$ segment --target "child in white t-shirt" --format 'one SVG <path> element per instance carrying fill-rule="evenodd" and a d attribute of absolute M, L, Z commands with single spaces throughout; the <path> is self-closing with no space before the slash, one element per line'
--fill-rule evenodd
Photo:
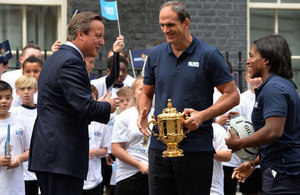
<path fill-rule="evenodd" d="M 32 135 L 33 128 L 37 115 L 37 110 L 36 106 L 34 102 L 34 94 L 36 94 L 37 90 L 37 81 L 34 77 L 30 76 L 27 76 L 23 75 L 16 80 L 15 85 L 16 93 L 20 99 L 22 104 L 21 106 L 16 107 L 12 107 L 10 111 L 12 113 L 17 117 L 26 132 L 28 132 L 31 139 L 31 133 Z M 28 171 L 28 163 L 27 161 L 23 163 L 23 169 L 25 184 L 25 189 L 26 195 L 38 195 L 38 182 L 35 173 Z"/>
<path fill-rule="evenodd" d="M 121 88 L 120 89 L 117 93 L 118 99 L 119 97 L 119 106 L 115 112 L 117 116 L 122 112 L 126 110 L 128 108 L 130 100 L 131 100 L 131 89 L 129 86 L 125 86 Z M 109 154 L 107 158 L 107 159 L 111 158 L 111 161 L 108 161 L 106 162 L 114 167 L 112 171 L 110 182 L 111 187 L 116 185 L 116 164 L 112 159 L 111 154 Z"/>
<path fill-rule="evenodd" d="M 228 148 L 225 142 L 226 134 L 226 130 L 220 125 L 216 123 L 212 123 L 213 131 L 213 145 L 215 149 L 216 153 L 215 155 L 214 153 L 213 175 L 211 188 L 210 195 L 223 195 L 224 183 L 224 181 L 223 162 L 230 161 L 231 157 L 231 152 Z"/>
<path fill-rule="evenodd" d="M 23 175 L 23 167 L 22 163 L 28 160 L 29 152 L 29 144 L 30 140 L 28 134 L 21 125 L 16 117 L 8 111 L 10 108 L 12 100 L 12 89 L 10 85 L 4 81 L 0 81 L 0 195 L 24 195 L 25 191 Z"/>
<path fill-rule="evenodd" d="M 89 134 L 89 166 L 88 171 L 87 178 L 84 182 L 83 191 L 83 195 L 99 195 L 103 194 L 101 183 L 103 179 L 101 172 L 101 157 L 104 157 L 107 153 L 107 148 L 109 144 L 108 138 L 108 134 L 105 123 L 103 124 L 96 122 L 90 122 L 92 123 L 88 126 Z M 92 90 L 92 95 L 95 101 L 96 100 L 98 99 L 98 92 L 94 85 L 91 86 Z"/>
<path fill-rule="evenodd" d="M 139 130 L 137 126 L 138 111 L 136 107 L 136 103 L 142 91 L 143 85 L 143 77 L 138 77 L 132 85 L 132 98 L 134 98 L 135 105 L 129 108 L 124 111 L 117 117 L 113 127 L 112 140 L 111 139 L 112 147 L 112 153 L 117 157 L 116 164 L 116 184 L 115 193 L 116 195 L 123 194 L 140 194 L 138 195 L 148 194 L 148 141 Z"/>

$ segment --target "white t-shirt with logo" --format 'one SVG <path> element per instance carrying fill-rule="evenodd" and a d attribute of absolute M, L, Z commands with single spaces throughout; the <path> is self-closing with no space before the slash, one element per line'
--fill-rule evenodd
<path fill-rule="evenodd" d="M 37 115 L 37 108 L 35 107 L 30 108 L 25 106 L 18 106 L 20 107 L 15 107 L 11 108 L 10 112 L 14 114 L 18 119 L 23 127 L 24 127 L 25 131 L 29 133 L 30 137 L 29 138 L 31 139 L 33 128 Z M 37 180 L 35 173 L 33 172 L 28 171 L 28 161 L 27 161 L 23 163 L 23 167 L 24 179 L 26 181 L 30 181 Z"/>
<path fill-rule="evenodd" d="M 124 148 L 129 155 L 133 158 L 139 161 L 148 165 L 148 142 L 144 139 L 144 135 L 140 132 L 137 126 L 138 111 L 135 107 L 131 107 L 124 111 L 119 115 L 118 115 L 114 124 L 111 143 L 124 143 Z M 116 158 L 116 182 L 126 179 L 139 172 L 137 168 L 130 165 Z"/>
<path fill-rule="evenodd" d="M 10 144 L 12 148 L 11 154 L 12 158 L 16 156 L 24 153 L 24 151 L 29 149 L 30 136 L 28 132 L 26 132 L 19 122 L 17 118 L 12 114 L 8 119 L 0 120 L 0 156 L 5 156 L 5 143 L 7 139 L 8 131 L 8 125 L 10 125 Z M 23 174 L 23 167 L 21 163 L 20 166 L 13 169 L 7 169 L 7 167 L 0 166 L 0 195 L 25 195 L 25 188 Z"/>
<path fill-rule="evenodd" d="M 110 143 L 108 139 L 108 136 L 109 132 L 108 132 L 105 124 L 103 124 L 96 122 L 90 122 L 92 123 L 88 126 L 89 134 L 89 148 L 92 149 L 96 149 L 107 148 Z M 101 183 L 103 179 L 101 172 L 101 158 L 104 156 L 93 156 L 89 161 L 89 166 L 88 171 L 87 178 L 84 182 L 84 186 L 83 189 L 87 190 L 92 189 Z"/>

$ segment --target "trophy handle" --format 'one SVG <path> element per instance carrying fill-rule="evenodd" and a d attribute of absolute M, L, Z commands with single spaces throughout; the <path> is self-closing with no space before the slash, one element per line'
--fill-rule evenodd
<path fill-rule="evenodd" d="M 159 136 L 159 135 L 155 133 L 151 130 L 149 126 L 150 126 L 151 123 L 153 123 L 154 127 L 157 123 L 155 119 L 155 117 L 156 116 L 152 115 L 152 120 L 148 122 L 147 126 L 148 130 L 150 130 L 153 135 L 155 136 Z"/>
<path fill-rule="evenodd" d="M 186 139 L 186 134 L 187 134 L 192 131 L 189 129 L 188 130 L 184 132 L 184 136 Z M 185 120 L 189 119 L 190 118 L 188 114 L 186 113 L 183 115 L 185 116 Z"/>

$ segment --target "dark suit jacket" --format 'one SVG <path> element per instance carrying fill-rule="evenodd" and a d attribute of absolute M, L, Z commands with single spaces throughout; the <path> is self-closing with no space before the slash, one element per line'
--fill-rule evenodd
<path fill-rule="evenodd" d="M 37 116 L 32 136 L 29 160 L 29 170 L 63 174 L 85 179 L 87 174 L 88 166 L 89 141 L 88 132 L 88 124 L 92 121 L 97 121 L 106 124 L 109 120 L 111 107 L 109 103 L 105 102 L 95 102 L 92 98 L 90 83 L 85 64 L 77 50 L 67 45 L 62 45 L 60 49 L 51 56 L 45 63 L 40 74 L 38 84 L 38 93 Z"/>

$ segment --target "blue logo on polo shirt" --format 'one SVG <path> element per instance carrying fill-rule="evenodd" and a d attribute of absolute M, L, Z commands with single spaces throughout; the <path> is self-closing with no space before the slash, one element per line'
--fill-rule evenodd
<path fill-rule="evenodd" d="M 197 67 L 198 69 L 199 65 L 199 62 L 190 62 L 189 60 L 188 65 L 190 67 Z"/>
<path fill-rule="evenodd" d="M 101 133 L 96 131 L 94 133 L 95 136 L 99 136 L 100 138 L 101 134 Z"/>
<path fill-rule="evenodd" d="M 16 135 L 21 135 L 22 136 L 23 135 L 23 131 L 21 130 L 16 130 Z"/>

